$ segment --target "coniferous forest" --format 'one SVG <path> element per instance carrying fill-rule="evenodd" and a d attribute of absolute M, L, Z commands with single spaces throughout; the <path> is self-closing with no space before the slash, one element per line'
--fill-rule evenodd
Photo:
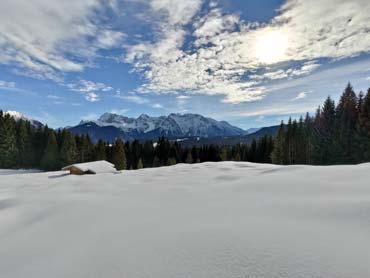
<path fill-rule="evenodd" d="M 106 143 L 100 140 L 95 144 L 91 141 L 88 135 L 75 135 L 66 129 L 56 131 L 47 127 L 34 128 L 30 122 L 22 120 L 17 121 L 7 114 L 0 111 L 0 168 L 31 168 L 47 170 L 58 170 L 62 167 L 75 163 L 103 160 L 111 161 L 118 170 L 127 169 L 136 169 L 174 165 L 178 163 L 193 163 L 211 161 L 222 161 L 231 160 L 270 163 L 273 143 L 272 137 L 264 137 L 257 141 L 253 141 L 251 145 L 239 145 L 231 147 L 225 147 L 212 145 L 202 147 L 184 148 L 178 142 L 171 143 L 167 138 L 160 138 L 155 142 L 151 141 L 141 142 L 137 140 L 124 143 L 121 139 L 117 139 L 113 144 Z"/>
<path fill-rule="evenodd" d="M 289 120 L 287 124 L 282 123 L 274 141 L 274 149 L 271 156 L 273 163 L 286 165 L 295 164 L 325 165 L 346 164 L 356 164 L 370 161 L 370 88 L 365 95 L 361 92 L 357 95 L 349 83 L 340 98 L 337 104 L 328 96 L 323 105 L 318 108 L 314 116 L 307 114 L 305 118 L 301 118 L 298 120 Z"/>
<path fill-rule="evenodd" d="M 171 143 L 167 138 L 160 138 L 155 142 L 151 141 L 141 142 L 137 140 L 130 142 L 124 142 L 118 138 L 112 145 L 99 140 L 95 145 L 87 135 L 75 135 L 67 130 L 53 130 L 46 126 L 37 128 L 27 121 L 21 120 L 16 121 L 10 116 L 0 111 L 0 168 L 31 168 L 47 170 L 58 170 L 64 166 L 76 163 L 100 160 L 107 160 L 115 164 L 117 170 L 166 166 L 182 163 L 197 163 L 209 161 L 245 161 L 263 163 L 271 163 L 287 165 L 294 164 L 328 165 L 339 164 L 352 164 L 370 161 L 370 88 L 365 95 L 361 92 L 357 95 L 350 84 L 347 85 L 337 105 L 329 96 L 313 117 L 308 114 L 298 120 L 290 120 L 286 123 L 282 122 L 276 137 L 266 136 L 247 145 L 223 146 L 212 145 L 200 147 L 186 148 L 177 142 Z"/>

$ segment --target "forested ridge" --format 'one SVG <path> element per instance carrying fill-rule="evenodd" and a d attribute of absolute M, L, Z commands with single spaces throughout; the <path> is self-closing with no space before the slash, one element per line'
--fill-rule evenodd
<path fill-rule="evenodd" d="M 271 156 L 273 164 L 295 164 L 327 165 L 342 164 L 356 164 L 370 161 L 370 88 L 365 95 L 362 91 L 358 94 L 355 93 L 351 84 L 348 84 L 340 98 L 337 105 L 329 95 L 323 105 L 318 108 L 314 116 L 307 115 L 303 120 L 302 116 L 298 121 L 290 119 L 286 125 L 282 122 L 277 135 L 274 141 L 274 149 Z"/>
<path fill-rule="evenodd" d="M 188 148 L 182 146 L 177 142 L 172 143 L 164 137 L 160 138 L 155 142 L 151 141 L 141 142 L 137 140 L 130 142 L 124 142 L 119 138 L 112 145 L 99 140 L 95 145 L 87 135 L 76 135 L 65 129 L 56 131 L 45 126 L 36 128 L 29 122 L 21 119 L 17 121 L 9 115 L 0 111 L 0 168 L 34 168 L 46 170 L 59 170 L 61 167 L 75 163 L 99 160 L 107 160 L 115 164 L 117 169 L 135 169 L 173 165 L 179 163 L 197 163 L 209 161 L 244 161 L 281 164 L 285 165 L 296 164 L 326 165 L 341 164 L 354 164 L 370 161 L 370 88 L 365 95 L 361 92 L 357 95 L 348 83 L 337 105 L 330 97 L 317 110 L 314 116 L 308 114 L 298 120 L 289 119 L 288 123 L 282 122 L 275 138 L 265 136 L 257 140 L 253 140 L 251 144 L 240 144 L 233 146 L 224 146 L 212 145 Z"/>
<path fill-rule="evenodd" d="M 267 163 L 271 162 L 271 155 L 273 140 L 271 136 L 266 136 L 257 141 L 255 140 L 249 145 L 239 145 L 231 147 L 222 147 L 214 145 L 190 148 L 182 147 L 178 142 L 172 143 L 164 137 L 160 138 L 155 142 L 151 141 L 141 142 L 137 140 L 124 143 L 121 139 L 117 139 L 113 145 L 99 140 L 95 145 L 88 135 L 75 135 L 68 130 L 54 130 L 47 127 L 34 128 L 29 121 L 21 120 L 16 120 L 9 115 L 0 111 L 0 168 L 34 168 L 46 170 L 58 170 L 62 167 L 75 163 L 99 160 L 107 160 L 115 164 L 117 170 L 128 169 L 135 169 L 173 165 L 179 163 L 196 163 L 208 161 L 222 161 L 231 160 Z"/>

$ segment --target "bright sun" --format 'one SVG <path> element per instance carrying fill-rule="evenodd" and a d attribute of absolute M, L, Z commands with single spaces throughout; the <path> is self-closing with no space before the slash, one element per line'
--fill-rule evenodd
<path fill-rule="evenodd" d="M 286 35 L 279 31 L 271 30 L 267 30 L 258 34 L 255 45 L 255 55 L 259 61 L 265 64 L 271 64 L 276 63 L 282 61 L 285 56 L 288 45 L 288 41 Z"/>

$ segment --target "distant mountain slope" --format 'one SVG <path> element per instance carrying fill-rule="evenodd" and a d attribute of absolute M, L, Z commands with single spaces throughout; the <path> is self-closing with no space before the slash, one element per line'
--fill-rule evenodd
<path fill-rule="evenodd" d="M 116 127 L 112 126 L 100 126 L 93 122 L 84 122 L 76 126 L 68 128 L 69 130 L 75 134 L 82 134 L 89 135 L 92 140 L 92 141 L 96 142 L 100 139 L 104 139 L 102 140 L 109 142 L 113 142 L 116 138 L 120 138 L 125 140 L 129 140 L 133 139 L 131 138 L 123 131 Z"/>
<path fill-rule="evenodd" d="M 254 139 L 256 140 L 264 136 L 274 136 L 278 133 L 279 126 L 272 126 L 270 127 L 266 127 L 259 129 L 253 133 L 241 136 L 223 137 L 206 138 L 198 137 L 184 138 L 178 141 L 181 145 L 189 147 L 195 146 L 212 145 L 210 144 L 228 146 L 240 144 L 247 144 L 251 143 Z"/>
<path fill-rule="evenodd" d="M 260 130 L 262 128 L 250 128 L 246 130 L 246 134 L 251 134 L 256 132 Z"/>
<path fill-rule="evenodd" d="M 135 119 L 111 113 L 105 113 L 97 121 L 81 121 L 79 125 L 69 128 L 73 132 L 77 134 L 89 134 L 91 138 L 95 141 L 101 138 L 106 141 L 112 141 L 118 137 L 126 140 L 139 139 L 156 139 L 161 136 L 172 138 L 195 137 L 209 138 L 227 136 L 239 136 L 247 134 L 247 132 L 224 121 L 219 121 L 196 114 L 171 114 L 167 116 L 155 117 L 151 117 L 144 114 Z"/>
<path fill-rule="evenodd" d="M 29 121 L 33 126 L 38 127 L 42 127 L 43 125 L 42 123 L 38 121 L 27 117 L 23 114 L 17 111 L 4 111 L 4 114 L 7 114 L 13 118 L 17 121 L 20 120 Z"/>

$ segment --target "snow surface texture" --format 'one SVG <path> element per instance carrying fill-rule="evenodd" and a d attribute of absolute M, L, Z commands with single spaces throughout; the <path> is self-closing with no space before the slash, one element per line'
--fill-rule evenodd
<path fill-rule="evenodd" d="M 21 277 L 113 277 L 204 278 L 231 277 L 338 278 L 359 278 L 370 277 L 370 164 L 353 166 L 315 167 L 298 166 L 286 167 L 279 166 L 229 162 L 178 166 L 125 172 L 118 174 L 104 174 L 89 176 L 66 176 L 64 172 L 19 174 L 13 175 L 8 171 L 0 177 L 0 278 Z"/>

